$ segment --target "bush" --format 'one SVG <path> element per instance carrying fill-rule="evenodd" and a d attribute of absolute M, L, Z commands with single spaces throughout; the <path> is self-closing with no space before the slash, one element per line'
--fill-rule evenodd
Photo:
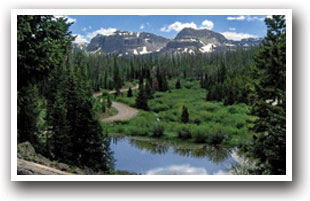
<path fill-rule="evenodd" d="M 178 134 L 178 138 L 180 138 L 187 139 L 192 138 L 191 130 L 192 126 L 190 125 L 179 125 L 176 129 Z"/>
<path fill-rule="evenodd" d="M 135 136 L 147 136 L 149 133 L 149 131 L 147 127 L 141 127 L 133 126 L 129 128 L 127 132 L 128 132 L 127 134 Z"/>
<path fill-rule="evenodd" d="M 215 145 L 221 144 L 224 140 L 226 138 L 226 134 L 225 134 L 223 129 L 218 125 L 217 126 L 215 129 L 215 131 L 210 137 L 210 144 Z"/>
<path fill-rule="evenodd" d="M 109 95 L 109 91 L 105 90 L 102 92 L 102 96 L 104 97 Z"/>
<path fill-rule="evenodd" d="M 169 109 L 169 106 L 168 106 L 164 104 L 155 104 L 151 106 L 151 110 L 157 113 L 163 111 L 165 111 Z"/>
<path fill-rule="evenodd" d="M 207 126 L 195 126 L 197 127 L 193 127 L 192 132 L 192 137 L 194 138 L 195 142 L 201 143 L 205 143 L 209 141 L 208 139 L 210 136 L 210 128 Z"/>
<path fill-rule="evenodd" d="M 151 133 L 150 131 L 152 137 L 156 137 L 159 138 L 163 136 L 164 134 L 165 127 L 160 123 L 157 123 L 153 124 L 153 125 L 151 129 Z"/>

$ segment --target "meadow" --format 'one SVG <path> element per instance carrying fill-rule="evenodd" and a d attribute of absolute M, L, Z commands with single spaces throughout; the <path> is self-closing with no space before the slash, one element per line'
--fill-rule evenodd
<path fill-rule="evenodd" d="M 205 100 L 206 94 L 206 90 L 199 87 L 199 81 L 191 79 L 185 80 L 181 80 L 181 89 L 175 89 L 176 79 L 169 81 L 170 89 L 166 92 L 155 92 L 152 99 L 148 101 L 149 111 L 140 110 L 137 116 L 132 119 L 124 121 L 119 121 L 103 124 L 109 133 L 118 133 L 133 136 L 141 136 L 183 141 L 187 141 L 195 143 L 203 143 L 215 145 L 218 144 L 233 146 L 244 144 L 251 139 L 253 134 L 249 129 L 253 124 L 255 117 L 249 115 L 249 107 L 245 104 L 236 104 L 228 106 L 224 106 L 222 102 L 210 102 Z M 135 90 L 132 97 L 127 97 L 127 92 L 123 92 L 121 96 L 116 97 L 113 101 L 121 102 L 135 108 L 135 101 L 138 91 Z M 184 105 L 188 108 L 189 120 L 186 124 L 181 121 L 182 109 Z"/>

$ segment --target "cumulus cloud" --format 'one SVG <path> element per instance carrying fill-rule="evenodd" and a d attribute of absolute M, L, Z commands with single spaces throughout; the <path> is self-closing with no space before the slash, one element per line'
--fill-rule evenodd
<path fill-rule="evenodd" d="M 66 15 L 54 15 L 55 18 L 63 18 L 67 19 L 68 24 L 69 23 L 73 23 L 77 21 L 75 20 L 77 19 L 69 17 Z"/>
<path fill-rule="evenodd" d="M 162 27 L 160 30 L 163 32 L 171 32 L 173 30 L 178 32 L 185 28 L 190 28 L 197 29 L 197 25 L 193 22 L 187 23 L 182 23 L 178 21 L 176 21 L 176 22 L 167 26 Z"/>
<path fill-rule="evenodd" d="M 237 20 L 242 21 L 240 20 L 245 20 L 245 16 L 241 15 L 239 16 L 231 16 L 227 17 L 227 20 Z"/>
<path fill-rule="evenodd" d="M 232 40 L 239 41 L 243 39 L 250 38 L 258 38 L 258 36 L 253 35 L 245 33 L 228 32 L 227 32 L 222 32 L 221 34 L 225 36 L 227 39 Z"/>
<path fill-rule="evenodd" d="M 144 29 L 146 27 L 143 25 L 144 24 L 140 25 L 140 29 Z"/>
<path fill-rule="evenodd" d="M 73 36 L 76 36 L 75 40 L 72 42 L 77 43 L 84 43 L 89 41 L 82 35 L 78 34 L 77 34 Z"/>
<path fill-rule="evenodd" d="M 177 21 L 172 24 L 168 25 L 166 25 L 160 29 L 163 32 L 167 32 L 176 31 L 178 32 L 185 28 L 202 29 L 207 29 L 212 30 L 213 26 L 214 28 L 214 24 L 213 22 L 206 19 L 206 20 L 203 21 L 200 26 L 197 26 L 194 22 L 190 22 L 184 23 Z"/>
<path fill-rule="evenodd" d="M 230 21 L 234 20 L 241 21 L 245 20 L 250 21 L 264 21 L 265 17 L 260 17 L 248 15 L 247 16 L 243 15 L 238 15 L 240 16 L 231 16 L 227 17 L 227 20 L 231 20 Z"/>
<path fill-rule="evenodd" d="M 204 20 L 202 23 L 202 26 L 201 24 L 200 29 L 207 29 L 212 30 L 212 29 L 214 25 L 214 23 L 213 22 L 208 20 Z"/>
<path fill-rule="evenodd" d="M 109 29 L 100 28 L 100 29 L 93 32 L 87 34 L 86 37 L 90 39 L 92 39 L 94 37 L 98 34 L 104 35 L 107 36 L 111 35 L 118 30 L 115 28 L 107 28 Z"/>

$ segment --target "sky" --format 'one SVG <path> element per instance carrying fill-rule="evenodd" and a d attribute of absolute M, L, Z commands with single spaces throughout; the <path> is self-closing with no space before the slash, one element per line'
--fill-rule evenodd
<path fill-rule="evenodd" d="M 71 22 L 75 23 L 70 28 L 72 34 L 77 36 L 75 42 L 89 42 L 92 38 L 98 34 L 109 35 L 118 30 L 136 32 L 148 32 L 168 38 L 174 38 L 180 30 L 186 27 L 190 27 L 196 29 L 208 29 L 223 34 L 227 39 L 236 40 L 252 37 L 264 37 L 266 34 L 267 28 L 264 22 L 265 17 L 270 17 L 263 15 L 231 15 L 233 16 L 225 15 L 71 15 L 67 16 L 55 16 L 58 17 L 64 17 L 68 19 L 67 22 Z"/>

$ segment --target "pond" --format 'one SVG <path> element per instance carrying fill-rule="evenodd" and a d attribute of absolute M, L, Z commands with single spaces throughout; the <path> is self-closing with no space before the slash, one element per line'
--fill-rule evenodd
<path fill-rule="evenodd" d="M 115 165 L 115 169 L 132 172 L 140 174 L 174 175 L 178 174 L 183 175 L 188 174 L 193 175 L 210 174 L 208 175 L 223 174 L 231 174 L 231 168 L 242 160 L 242 157 L 238 156 L 236 148 L 226 148 L 219 146 L 202 146 L 199 148 L 185 148 L 181 146 L 169 146 L 157 143 L 155 138 L 153 141 L 135 139 L 128 137 L 120 136 L 118 137 L 112 137 L 111 142 L 111 148 L 114 153 Z"/>

